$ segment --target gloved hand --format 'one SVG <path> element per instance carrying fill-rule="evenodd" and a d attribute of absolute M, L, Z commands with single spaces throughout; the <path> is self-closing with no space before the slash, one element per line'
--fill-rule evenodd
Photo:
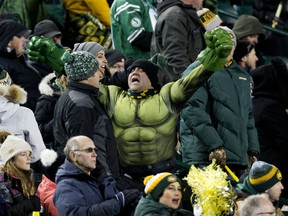
<path fill-rule="evenodd" d="M 118 191 L 116 187 L 116 183 L 115 179 L 111 176 L 107 176 L 103 181 L 101 186 L 103 187 L 104 195 L 105 199 L 108 200 L 106 199 L 111 199 Z"/>
<path fill-rule="evenodd" d="M 58 48 L 54 42 L 51 39 L 38 36 L 34 36 L 30 41 L 28 44 L 27 49 L 27 54 L 29 59 L 33 61 L 37 61 L 48 64 L 51 67 L 58 73 L 61 73 L 64 67 L 64 64 L 61 59 L 64 54 L 69 53 L 69 52 L 64 49 L 60 48 Z"/>
<path fill-rule="evenodd" d="M 219 148 L 214 150 L 209 154 L 209 159 L 211 162 L 214 158 L 216 160 L 216 164 L 220 165 L 223 169 L 225 167 L 226 163 L 226 153 L 224 149 L 223 148 Z"/>
<path fill-rule="evenodd" d="M 216 71 L 221 70 L 224 66 L 225 65 L 227 56 L 229 55 L 232 49 L 233 44 L 230 36 L 228 32 L 221 28 L 217 28 L 213 30 L 205 32 L 205 35 L 204 35 L 206 42 L 207 47 L 198 55 L 198 60 L 203 64 L 204 68 L 210 71 Z"/>
<path fill-rule="evenodd" d="M 137 189 L 127 189 L 122 191 L 125 197 L 125 206 L 129 205 L 136 200 L 139 199 L 140 193 L 141 192 Z"/>

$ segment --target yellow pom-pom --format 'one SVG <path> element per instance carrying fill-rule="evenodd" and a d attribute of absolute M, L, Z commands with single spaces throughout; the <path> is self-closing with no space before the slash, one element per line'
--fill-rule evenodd
<path fill-rule="evenodd" d="M 184 179 L 192 189 L 192 196 L 195 196 L 196 201 L 201 207 L 203 211 L 203 216 L 221 216 L 230 214 L 234 204 L 234 200 L 236 196 L 229 181 L 227 181 L 227 175 L 220 167 L 220 166 L 215 164 L 215 160 L 213 160 L 211 164 L 203 169 L 196 168 L 194 165 L 192 165 L 188 174 Z"/>
<path fill-rule="evenodd" d="M 155 176 L 153 175 L 148 175 L 150 176 L 146 176 L 143 181 L 144 185 L 147 185 L 148 181 L 153 177 Z"/>

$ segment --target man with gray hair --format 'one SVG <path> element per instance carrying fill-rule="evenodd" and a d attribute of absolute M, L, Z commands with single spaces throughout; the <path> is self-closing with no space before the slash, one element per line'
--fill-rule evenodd
<path fill-rule="evenodd" d="M 58 215 L 80 215 L 96 215 L 106 216 L 120 215 L 118 214 L 125 209 L 123 208 L 137 199 L 139 195 L 137 189 L 130 189 L 119 192 L 112 196 L 108 196 L 105 192 L 105 184 L 102 188 L 98 185 L 96 179 L 90 175 L 92 170 L 96 168 L 97 149 L 94 144 L 93 140 L 86 136 L 76 136 L 69 139 L 64 149 L 64 151 L 66 158 L 64 164 L 60 166 L 57 172 L 56 177 L 57 188 L 56 189 L 53 200 L 55 205 L 58 210 Z"/>
<path fill-rule="evenodd" d="M 273 216 L 276 215 L 276 211 L 275 208 L 272 203 L 269 199 L 267 194 L 259 194 L 255 195 L 252 195 L 245 199 L 242 206 L 240 210 L 240 216 L 248 216 L 265 215 L 269 215 Z"/>

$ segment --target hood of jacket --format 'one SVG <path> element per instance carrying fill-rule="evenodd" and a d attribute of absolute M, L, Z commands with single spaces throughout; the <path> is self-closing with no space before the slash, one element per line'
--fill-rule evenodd
<path fill-rule="evenodd" d="M 17 85 L 12 84 L 14 85 L 0 85 L 0 122 L 8 119 L 16 112 L 20 105 L 26 103 L 27 99 L 27 93 L 24 89 Z"/>
<path fill-rule="evenodd" d="M 54 73 L 50 73 L 42 79 L 39 85 L 39 90 L 41 94 L 49 96 L 57 95 L 61 95 L 61 91 L 59 87 L 57 85 L 55 81 L 56 81 L 56 75 Z"/>
<path fill-rule="evenodd" d="M 272 60 L 270 64 L 263 65 L 257 68 L 253 71 L 251 75 L 254 83 L 253 94 L 254 97 L 265 97 L 273 99 L 285 104 L 288 104 L 288 85 L 287 87 L 288 79 L 288 72 L 287 67 L 285 63 L 282 59 L 278 58 L 276 58 Z"/>
<path fill-rule="evenodd" d="M 252 35 L 258 35 L 261 37 L 258 39 L 262 40 L 265 37 L 263 28 L 261 24 L 257 18 L 253 16 L 244 14 L 239 17 L 234 24 L 233 28 L 232 29 L 233 31 L 236 35 L 237 39 L 241 40 L 242 39 L 247 36 Z"/>
<path fill-rule="evenodd" d="M 13 37 L 14 36 L 18 35 L 25 36 L 25 37 L 29 35 L 31 31 L 27 30 L 25 26 L 24 26 L 18 22 L 11 20 L 5 20 L 0 23 L 0 33 L 1 31 L 0 38 L 0 52 L 1 54 L 5 54 L 5 53 L 10 55 L 11 53 L 15 54 L 15 52 L 13 49 L 11 52 L 7 52 L 7 48 L 8 44 Z"/>
<path fill-rule="evenodd" d="M 157 12 L 158 16 L 162 13 L 167 9 L 175 5 L 183 5 L 183 3 L 179 0 L 164 0 L 158 4 L 157 7 Z"/>

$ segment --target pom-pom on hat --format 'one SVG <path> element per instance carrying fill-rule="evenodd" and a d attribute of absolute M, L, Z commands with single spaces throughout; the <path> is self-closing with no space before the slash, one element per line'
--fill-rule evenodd
<path fill-rule="evenodd" d="M 201 22 L 207 31 L 210 31 L 220 26 L 222 22 L 223 22 L 219 16 L 215 14 L 207 8 L 203 8 L 203 9 L 197 11 L 197 14 Z"/>
<path fill-rule="evenodd" d="M 146 194 L 150 194 L 153 198 L 154 200 L 158 200 L 163 193 L 166 187 L 170 184 L 175 182 L 179 182 L 181 185 L 181 183 L 177 176 L 171 173 L 167 172 L 162 172 L 164 173 L 159 173 L 155 175 L 151 175 L 146 177 L 144 180 L 144 185 L 146 185 L 144 191 Z"/>
<path fill-rule="evenodd" d="M 32 154 L 32 149 L 30 145 L 24 140 L 13 135 L 9 135 L 5 140 L 1 146 L 0 151 L 0 155 L 3 162 L 5 164 L 12 158 L 18 154 L 23 152 L 30 151 Z"/>
<path fill-rule="evenodd" d="M 235 50 L 233 55 L 233 59 L 237 62 L 241 62 L 240 61 L 243 57 L 247 55 L 252 51 L 255 46 L 252 44 L 248 42 L 242 41 L 241 41 L 237 43 L 237 46 Z"/>
<path fill-rule="evenodd" d="M 124 63 L 126 61 L 126 57 L 120 52 L 117 50 L 108 50 L 105 52 L 105 56 L 107 60 L 107 64 L 109 68 L 110 67 L 116 63 L 118 62 L 122 62 Z"/>
<path fill-rule="evenodd" d="M 12 84 L 12 80 L 7 71 L 3 69 L 3 68 L 0 64 L 0 85 L 10 85 Z"/>
<path fill-rule="evenodd" d="M 275 185 L 277 183 L 282 180 L 282 175 L 279 169 L 275 166 L 271 164 L 267 163 L 263 161 L 256 161 L 252 166 L 249 175 L 248 179 L 253 188 L 259 192 L 259 193 L 264 192 L 268 189 Z"/>
<path fill-rule="evenodd" d="M 156 54 L 153 56 L 148 60 L 141 59 L 134 61 L 130 67 L 128 69 L 128 73 L 130 73 L 134 68 L 138 67 L 142 69 L 147 75 L 151 83 L 154 88 L 158 88 L 158 78 L 157 73 L 158 75 L 158 70 L 166 66 L 166 62 L 167 63 L 164 56 L 160 54 Z"/>
<path fill-rule="evenodd" d="M 65 64 L 64 63 L 64 68 L 66 72 L 69 81 L 70 80 L 79 81 L 88 79 L 89 77 L 93 76 L 99 67 L 98 63 L 94 55 L 88 52 L 82 51 L 75 51 L 77 52 L 72 52 L 71 54 L 67 52 L 62 58 L 62 60 Z"/>
<path fill-rule="evenodd" d="M 43 20 L 39 22 L 35 25 L 34 31 L 34 35 L 37 36 L 42 36 L 50 38 L 52 38 L 57 35 L 62 35 L 62 34 L 57 25 L 51 20 Z"/>
<path fill-rule="evenodd" d="M 94 59 L 96 55 L 99 51 L 104 50 L 104 49 L 101 45 L 96 42 L 84 42 L 82 43 L 78 43 L 74 44 L 73 52 L 78 51 L 85 51 L 90 53 L 94 55 Z"/>

